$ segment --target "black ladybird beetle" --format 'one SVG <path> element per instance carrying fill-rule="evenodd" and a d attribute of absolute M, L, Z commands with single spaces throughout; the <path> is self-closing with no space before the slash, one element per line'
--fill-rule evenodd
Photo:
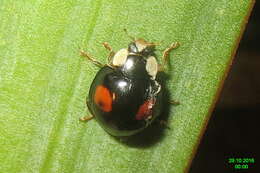
<path fill-rule="evenodd" d="M 171 46 L 164 50 L 162 58 L 162 65 L 159 65 L 155 57 L 155 49 L 156 43 L 149 42 L 142 39 L 135 39 L 131 37 L 133 41 L 128 46 L 128 48 L 124 48 L 115 53 L 109 45 L 108 43 L 103 43 L 104 46 L 110 53 L 108 57 L 108 64 L 103 64 L 98 61 L 89 55 L 87 52 L 81 51 L 81 55 L 85 57 L 96 65 L 101 68 L 96 75 L 91 85 L 87 99 L 87 105 L 91 115 L 80 119 L 83 121 L 87 121 L 95 117 L 98 122 L 106 132 L 113 136 L 131 136 L 141 131 L 154 121 L 160 114 L 162 109 L 162 98 L 161 85 L 156 79 L 157 72 L 163 71 L 169 52 L 173 49 L 178 46 L 178 43 L 171 44 Z"/>

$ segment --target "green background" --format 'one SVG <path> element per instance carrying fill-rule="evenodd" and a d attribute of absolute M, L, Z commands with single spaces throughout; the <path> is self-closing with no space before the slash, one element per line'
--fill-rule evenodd
<path fill-rule="evenodd" d="M 219 89 L 230 64 L 253 3 L 249 0 L 150 0 L 144 1 L 134 0 L 130 1 L 114 0 L 23 0 L 19 1 L 9 0 L 0 1 L 0 148 L 0 172 L 95 172 L 121 173 L 180 172 L 187 171 L 194 152 L 213 108 Z M 173 106 L 169 108 L 168 121 L 169 128 L 161 130 L 158 127 L 138 137 L 135 141 L 121 142 L 108 135 L 94 120 L 86 124 L 79 122 L 78 118 L 88 114 L 85 102 L 89 87 L 98 69 L 79 55 L 79 48 L 83 48 L 105 63 L 107 52 L 102 46 L 102 42 L 109 42 L 115 50 L 126 47 L 130 40 L 123 32 L 123 28 L 127 28 L 130 34 L 147 40 L 162 43 L 158 48 L 157 55 L 161 55 L 163 49 L 172 43 L 177 41 L 182 45 L 172 52 L 167 72 L 170 78 L 165 83 L 169 91 L 169 97 L 180 102 L 180 106 Z"/>

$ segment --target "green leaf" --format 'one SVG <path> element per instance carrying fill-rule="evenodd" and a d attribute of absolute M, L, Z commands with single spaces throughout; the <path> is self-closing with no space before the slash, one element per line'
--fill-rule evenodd
<path fill-rule="evenodd" d="M 19 1 L 11 0 L 0 1 L 0 142 L 0 172 L 88 172 L 129 173 L 136 172 L 140 173 L 161 172 L 178 173 L 187 170 L 201 135 L 216 101 L 220 86 L 223 82 L 254 2 L 253 0 L 166 0 L 162 1 L 154 0 L 141 1 L 103 0 L 25 0 Z M 170 77 L 166 82 L 170 98 L 180 102 L 180 106 L 173 106 L 169 107 L 168 122 L 169 129 L 156 127 L 135 139 L 122 142 L 110 136 L 94 121 L 87 123 L 79 122 L 78 118 L 88 114 L 85 101 L 90 85 L 98 68 L 83 58 L 79 56 L 79 47 L 84 48 L 99 60 L 105 63 L 108 52 L 102 47 L 101 43 L 107 41 L 116 50 L 127 46 L 130 40 L 123 31 L 126 27 L 131 35 L 155 42 L 161 42 L 157 52 L 158 58 L 164 48 L 177 41 L 182 45 L 172 52 L 167 72 Z"/>

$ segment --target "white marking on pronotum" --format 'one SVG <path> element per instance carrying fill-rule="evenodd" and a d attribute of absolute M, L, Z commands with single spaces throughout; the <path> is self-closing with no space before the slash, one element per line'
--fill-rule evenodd
<path fill-rule="evenodd" d="M 124 64 L 126 61 L 128 54 L 128 50 L 126 48 L 122 48 L 124 49 L 121 49 L 117 52 L 116 53 L 113 58 L 112 60 L 112 64 L 115 66 L 120 66 L 124 65 Z"/>
<path fill-rule="evenodd" d="M 156 58 L 153 56 L 149 56 L 151 57 L 148 57 L 146 64 L 146 70 L 150 76 L 151 76 L 153 80 L 155 79 L 158 71 L 158 64 Z"/>

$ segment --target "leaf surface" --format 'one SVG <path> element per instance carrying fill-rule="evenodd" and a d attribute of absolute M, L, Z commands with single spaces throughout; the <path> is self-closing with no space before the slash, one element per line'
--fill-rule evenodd
<path fill-rule="evenodd" d="M 188 169 L 192 157 L 215 102 L 217 94 L 231 61 L 250 12 L 254 1 L 250 0 L 165 0 L 161 1 L 153 0 L 141 1 L 103 0 L 24 0 L 20 1 L 10 0 L 0 2 L 0 143 L 0 172 L 56 172 L 121 173 L 182 172 Z M 168 78 L 165 85 L 168 89 L 169 98 L 179 101 L 181 105 L 169 107 L 167 118 L 169 128 L 154 127 L 132 141 L 122 142 L 108 135 L 94 120 L 86 124 L 79 122 L 78 118 L 89 114 L 85 103 L 90 84 L 99 68 L 79 56 L 79 48 L 84 48 L 100 61 L 105 63 L 108 52 L 102 47 L 101 42 L 109 42 L 115 51 L 127 46 L 130 40 L 123 31 L 125 27 L 130 34 L 147 40 L 161 43 L 158 47 L 157 56 L 160 57 L 163 50 L 173 42 L 179 42 L 181 46 L 171 53 L 169 65 L 167 70 Z"/>

